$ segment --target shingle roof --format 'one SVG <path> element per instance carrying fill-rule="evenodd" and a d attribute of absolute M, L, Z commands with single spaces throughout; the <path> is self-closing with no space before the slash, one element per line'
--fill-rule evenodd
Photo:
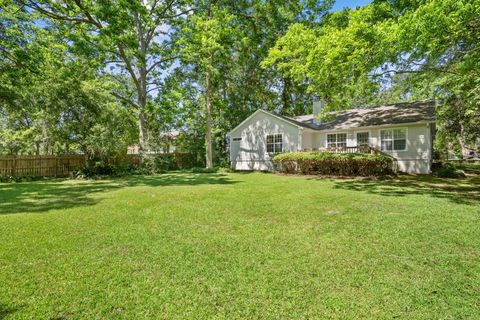
<path fill-rule="evenodd" d="M 299 126 L 315 130 L 337 130 L 382 125 L 421 122 L 431 122 L 435 121 L 435 104 L 434 100 L 401 103 L 362 109 L 353 109 L 342 111 L 332 112 L 331 115 L 336 117 L 329 121 L 325 121 L 315 122 L 313 115 L 304 115 L 293 118 L 278 115 L 288 121 Z"/>

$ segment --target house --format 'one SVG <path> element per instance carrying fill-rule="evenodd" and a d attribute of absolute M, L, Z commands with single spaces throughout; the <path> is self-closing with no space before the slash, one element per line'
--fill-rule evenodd
<path fill-rule="evenodd" d="M 354 109 L 330 113 L 327 120 L 321 120 L 316 116 L 321 112 L 322 104 L 318 101 L 314 103 L 313 114 L 290 118 L 262 110 L 258 110 L 251 115 L 236 127 L 228 134 L 230 159 L 232 168 L 238 170 L 273 170 L 271 159 L 276 153 L 312 150 L 340 150 L 362 145 L 368 145 L 392 156 L 397 159 L 398 169 L 405 172 L 426 174 L 430 172 L 435 131 L 435 104 L 433 100 L 401 103 L 362 109 Z"/>

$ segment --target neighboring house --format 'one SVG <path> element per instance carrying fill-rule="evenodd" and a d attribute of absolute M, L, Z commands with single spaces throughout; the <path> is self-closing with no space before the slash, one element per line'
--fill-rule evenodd
<path fill-rule="evenodd" d="M 401 103 L 365 109 L 353 109 L 331 113 L 328 121 L 317 120 L 322 107 L 320 102 L 314 102 L 314 114 L 291 118 L 274 114 L 263 110 L 258 110 L 242 122 L 228 134 L 230 158 L 232 168 L 239 170 L 273 170 L 271 159 L 276 153 L 286 152 L 337 149 L 362 145 L 368 145 L 378 149 L 396 158 L 399 170 L 404 172 L 425 174 L 430 172 L 435 131 L 435 108 L 433 100 L 408 103 Z"/>
<path fill-rule="evenodd" d="M 176 152 L 176 138 L 180 135 L 181 131 L 168 131 L 170 132 L 165 132 L 160 135 L 160 144 L 158 148 L 154 150 L 154 149 L 147 150 L 145 153 L 148 154 L 157 154 L 172 153 Z M 127 154 L 139 154 L 139 145 L 132 145 L 134 146 L 129 146 L 127 150 Z"/>

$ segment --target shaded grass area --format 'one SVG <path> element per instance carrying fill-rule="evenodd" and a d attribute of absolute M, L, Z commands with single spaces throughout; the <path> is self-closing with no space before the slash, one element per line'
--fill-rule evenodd
<path fill-rule="evenodd" d="M 152 176 L 132 176 L 127 179 L 120 178 L 112 180 L 99 180 L 71 181 L 67 180 L 55 179 L 40 181 L 36 181 L 25 183 L 0 183 L 0 214 L 16 213 L 25 211 L 32 212 L 42 212 L 54 209 L 66 209 L 86 205 L 95 205 L 101 198 L 92 197 L 93 194 L 104 192 L 126 187 L 141 186 L 159 187 L 160 186 L 172 186 L 210 184 L 226 184 L 235 182 L 227 177 L 223 174 L 173 174 L 163 174 L 161 178 Z"/>
<path fill-rule="evenodd" d="M 0 185 L 0 319 L 75 319 L 108 318 L 112 319 L 185 318 L 251 319 L 304 318 L 475 318 L 480 312 L 480 234 L 479 181 L 477 175 L 458 180 L 405 176 L 390 180 L 327 180 L 256 173 L 246 174 L 203 174 L 174 173 L 149 177 L 133 177 L 103 181 L 46 181 Z"/>
<path fill-rule="evenodd" d="M 470 176 L 464 179 L 447 179 L 424 175 L 416 176 L 410 176 L 406 175 L 399 178 L 382 180 L 377 181 L 373 180 L 354 180 L 340 181 L 335 184 L 335 188 L 348 190 L 363 191 L 374 194 L 390 197 L 407 197 L 411 195 L 424 195 L 435 198 L 443 198 L 451 201 L 455 203 L 463 204 L 480 205 L 480 176 Z"/>

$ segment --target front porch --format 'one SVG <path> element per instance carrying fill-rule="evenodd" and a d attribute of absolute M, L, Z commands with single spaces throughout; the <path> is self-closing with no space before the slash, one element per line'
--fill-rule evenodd
<path fill-rule="evenodd" d="M 340 147 L 318 148 L 304 148 L 300 151 L 303 152 L 322 152 L 345 153 L 352 153 L 373 154 L 380 154 L 392 157 L 392 156 L 386 153 L 375 147 L 374 147 L 367 145 L 359 145 L 357 146 L 346 146 Z"/>

